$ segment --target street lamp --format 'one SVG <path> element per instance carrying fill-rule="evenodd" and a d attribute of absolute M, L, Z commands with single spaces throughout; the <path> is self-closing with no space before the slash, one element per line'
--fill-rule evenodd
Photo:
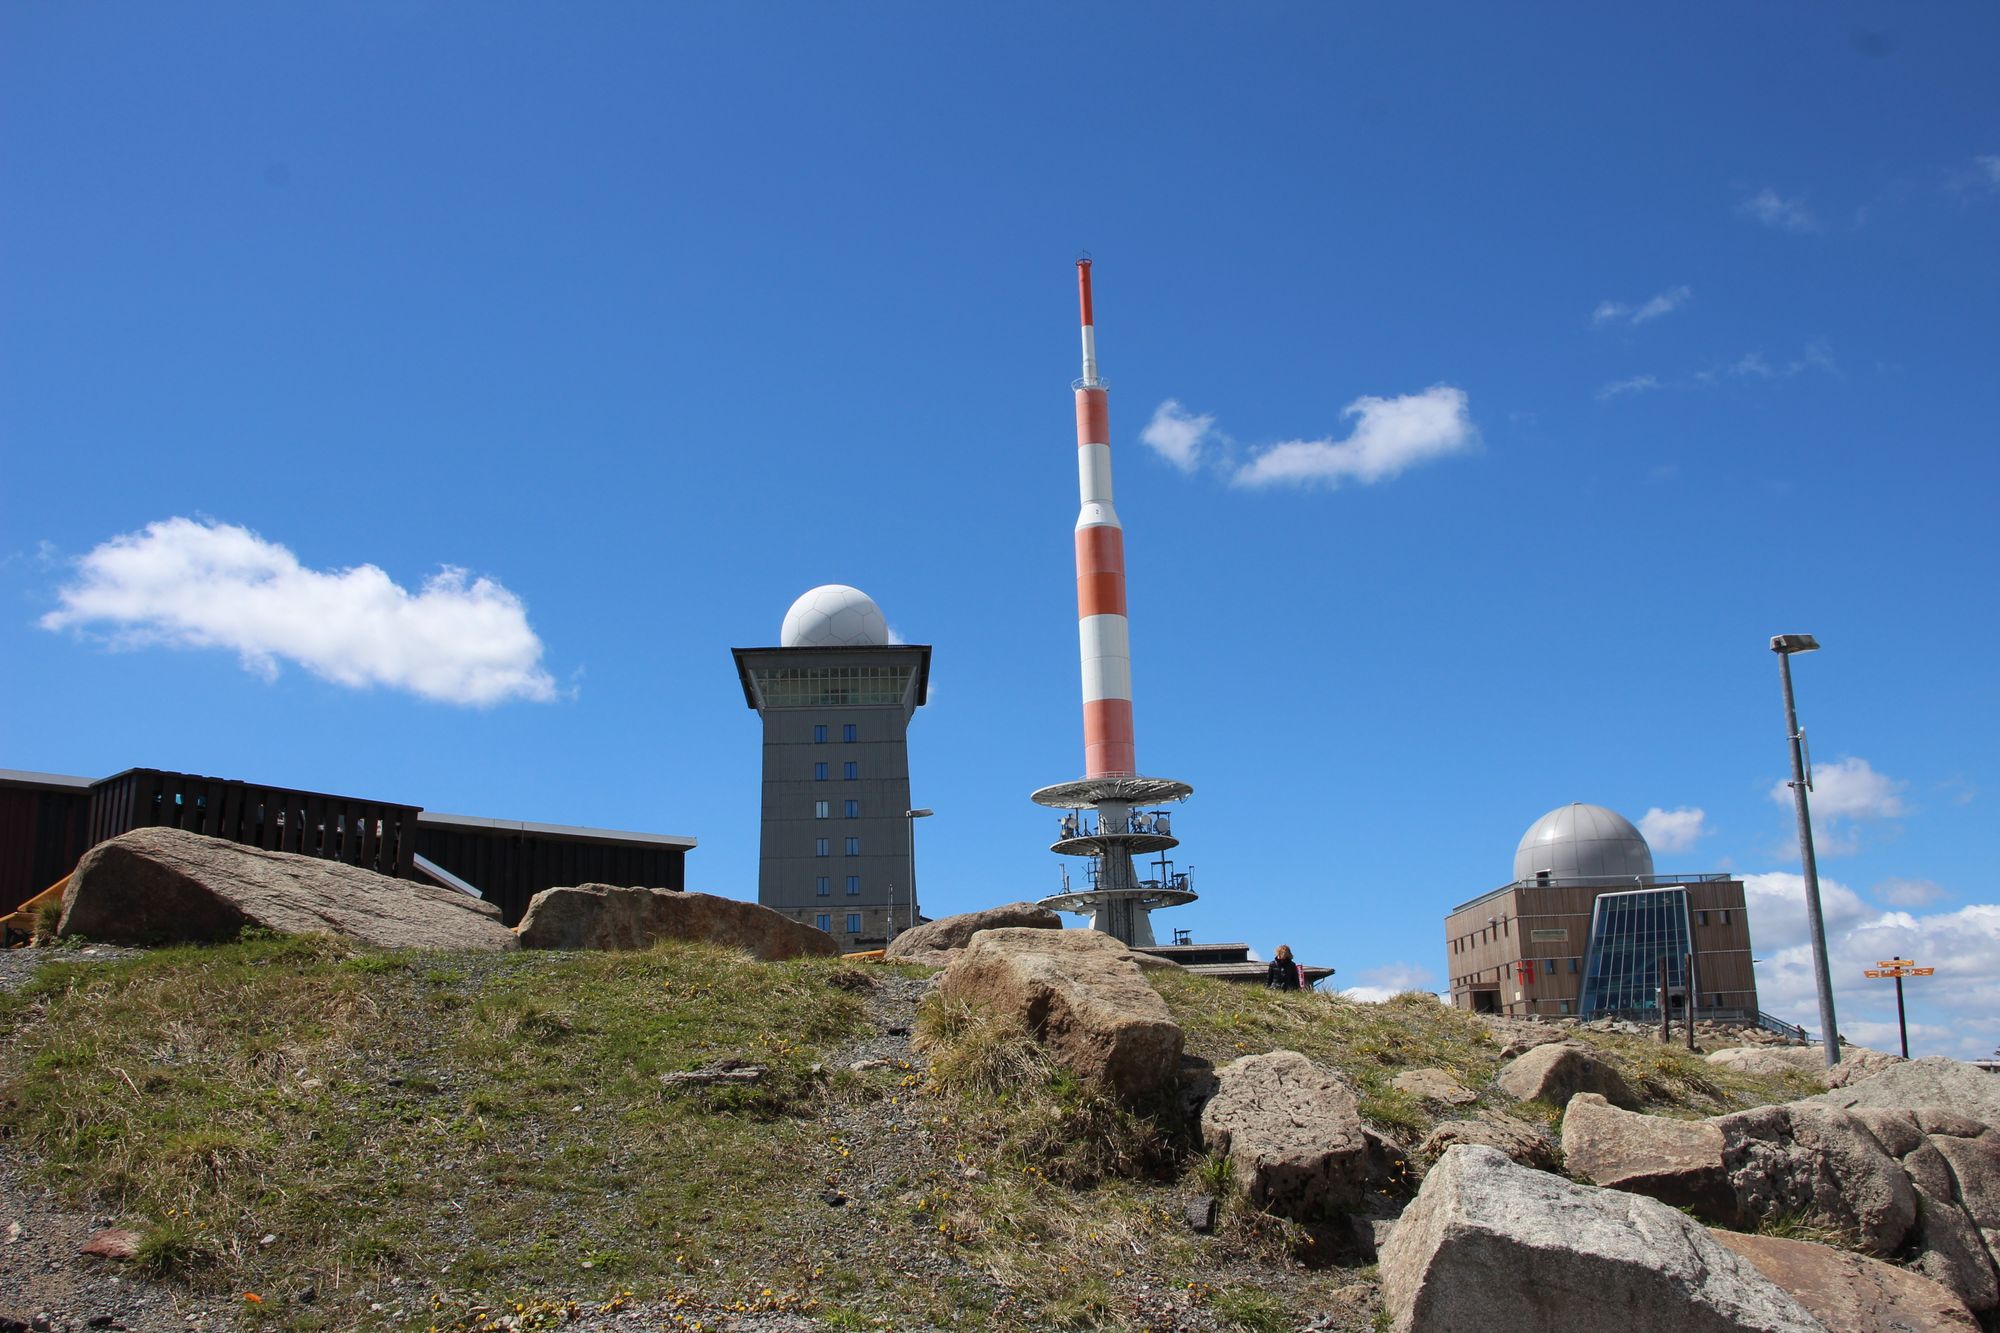
<path fill-rule="evenodd" d="M 933 815 L 934 811 L 930 809 L 909 809 L 904 812 L 908 829 L 909 881 L 909 910 L 910 926 L 914 928 L 917 912 L 917 889 L 914 846 L 914 825 L 916 819 Z M 890 924 L 892 936 L 894 932 L 893 919 Z"/>
<path fill-rule="evenodd" d="M 1791 751 L 1792 779 L 1789 784 L 1794 793 L 1801 851 L 1809 929 L 1811 936 L 1826 1064 L 1830 1067 L 1841 1061 L 1808 802 L 1810 786 L 1805 757 L 1804 735 L 1797 722 L 1789 662 L 1791 654 L 1817 651 L 1820 646 L 1810 634 L 1786 634 L 1772 637 L 1770 649 L 1779 656 L 1787 732 Z"/>

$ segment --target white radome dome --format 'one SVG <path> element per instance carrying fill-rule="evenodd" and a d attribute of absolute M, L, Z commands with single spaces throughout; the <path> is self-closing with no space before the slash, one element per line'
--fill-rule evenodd
<path fill-rule="evenodd" d="M 886 646 L 889 642 L 887 622 L 875 602 L 860 590 L 846 585 L 835 584 L 818 586 L 801 595 L 788 610 L 781 629 L 780 644 L 784 648 Z"/>
<path fill-rule="evenodd" d="M 1533 823 L 1519 842 L 1514 861 L 1514 881 L 1532 880 L 1546 870 L 1554 879 L 1577 879 L 1604 882 L 1628 881 L 1655 873 L 1651 850 L 1640 831 L 1619 814 L 1600 806 L 1576 803 L 1552 810 Z"/>

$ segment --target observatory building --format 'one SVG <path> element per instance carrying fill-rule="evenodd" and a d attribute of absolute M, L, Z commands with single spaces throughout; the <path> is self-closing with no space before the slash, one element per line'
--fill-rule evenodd
<path fill-rule="evenodd" d="M 1743 884 L 1723 873 L 1658 875 L 1651 850 L 1638 828 L 1608 808 L 1578 803 L 1553 809 L 1530 826 L 1516 849 L 1512 881 L 1451 910 L 1445 923 L 1452 1004 L 1460 1009 L 1523 1016 L 1617 1016 L 1657 1022 L 1659 1015 L 1659 962 L 1668 962 L 1668 1006 L 1676 1015 L 1735 1022 L 1760 1021 Z"/>
<path fill-rule="evenodd" d="M 891 643 L 883 613 L 864 592 L 837 583 L 811 589 L 795 601 L 783 620 L 778 647 L 732 649 L 746 702 L 763 720 L 762 807 L 758 902 L 827 932 L 849 949 L 878 946 L 919 919 L 914 895 L 907 727 L 915 709 L 926 701 L 931 647 Z"/>

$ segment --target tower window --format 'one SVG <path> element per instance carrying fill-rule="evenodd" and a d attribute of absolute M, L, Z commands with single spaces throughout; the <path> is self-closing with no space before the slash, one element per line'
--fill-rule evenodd
<path fill-rule="evenodd" d="M 858 732 L 857 724 L 847 722 L 843 727 L 843 741 L 849 743 L 857 742 Z"/>
<path fill-rule="evenodd" d="M 859 818 L 859 800 L 849 799 L 844 802 L 844 809 L 845 817 L 849 819 Z"/>
<path fill-rule="evenodd" d="M 815 927 L 821 931 L 831 933 L 831 913 L 820 913 L 815 916 Z"/>
<path fill-rule="evenodd" d="M 845 855 L 854 856 L 860 854 L 860 837 L 846 837 L 845 842 Z"/>
<path fill-rule="evenodd" d="M 858 762 L 850 760 L 843 764 L 843 777 L 847 780 L 858 780 Z"/>
<path fill-rule="evenodd" d="M 813 728 L 813 739 L 815 743 L 826 743 L 828 739 L 828 727 L 824 724 L 815 724 Z"/>
<path fill-rule="evenodd" d="M 814 801 L 815 819 L 825 819 L 829 817 L 830 802 L 824 800 Z"/>
<path fill-rule="evenodd" d="M 848 934 L 858 934 L 861 929 L 861 914 L 857 912 L 849 912 L 846 917 Z"/>
<path fill-rule="evenodd" d="M 817 896 L 829 896 L 829 876 L 818 876 L 815 881 L 816 893 Z"/>
<path fill-rule="evenodd" d="M 815 841 L 815 857 L 827 857 L 829 854 L 829 840 L 826 838 L 817 838 Z"/>
<path fill-rule="evenodd" d="M 826 781 L 828 778 L 828 764 L 825 762 L 816 762 L 814 766 L 814 779 L 817 781 Z"/>
<path fill-rule="evenodd" d="M 846 891 L 849 896 L 857 896 L 861 893 L 860 877 L 856 875 L 848 875 L 846 882 Z"/>

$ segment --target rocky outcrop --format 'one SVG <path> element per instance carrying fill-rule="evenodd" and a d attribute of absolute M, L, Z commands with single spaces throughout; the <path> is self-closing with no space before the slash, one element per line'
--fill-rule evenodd
<path fill-rule="evenodd" d="M 1979 1325 L 1962 1301 L 1939 1283 L 1895 1265 L 1822 1245 L 1773 1237 L 1719 1231 L 1711 1233 L 1717 1241 L 1750 1261 L 1765 1276 L 1794 1297 L 1832 1333 L 1881 1333 L 1885 1330 L 1903 1330 L 1909 1333 L 1977 1333 Z"/>
<path fill-rule="evenodd" d="M 265 850 L 169 827 L 135 829 L 99 844 L 82 856 L 65 890 L 59 933 L 118 943 L 227 940 L 248 926 L 292 934 L 324 932 L 391 949 L 504 950 L 518 946 L 494 907 L 453 889 L 387 876 L 329 859 Z"/>
<path fill-rule="evenodd" d="M 1371 1186 L 1370 1146 L 1352 1091 L 1338 1075 L 1318 1067 L 1297 1051 L 1279 1051 L 1240 1058 L 1215 1070 L 1216 1089 L 1201 1112 L 1203 1142 L 1211 1154 L 1228 1156 L 1234 1183 L 1254 1208 L 1299 1221 L 1315 1221 L 1362 1208 Z"/>
<path fill-rule="evenodd" d="M 1829 1082 L 1833 1090 L 1813 1099 L 1839 1108 L 1875 1107 L 1909 1109 L 1932 1107 L 1951 1111 L 2000 1129 L 2000 1078 L 1975 1066 L 1943 1057 L 1927 1057 L 1906 1062 L 1898 1061 L 1848 1082 L 1839 1081 L 1839 1065 Z"/>
<path fill-rule="evenodd" d="M 1822 1057 L 1818 1066 L 1829 1089 L 1836 1089 L 1870 1078 L 1888 1068 L 1906 1062 L 1904 1058 L 1897 1055 L 1842 1043 L 1840 1061 L 1832 1067 L 1826 1067 Z M 1821 1047 L 1811 1047 L 1815 1051 L 1821 1051 Z"/>
<path fill-rule="evenodd" d="M 1575 1177 L 1598 1185 L 1640 1193 L 1678 1207 L 1690 1208 L 1703 1219 L 1725 1222 L 1738 1218 L 1737 1204 L 1724 1163 L 1725 1137 L 1712 1122 L 1674 1120 L 1625 1111 L 1610 1105 L 1602 1096 L 1586 1093 L 1571 1099 L 1562 1121 L 1561 1140 L 1566 1169 Z"/>
<path fill-rule="evenodd" d="M 1916 1220 L 1916 1201 L 1909 1178 L 1860 1120 L 1844 1111 L 1806 1101 L 1742 1111 L 1711 1121 L 1724 1138 L 1723 1161 L 1741 1218 L 1804 1217 L 1849 1235 L 1865 1252 L 1886 1258 L 1897 1253 Z"/>
<path fill-rule="evenodd" d="M 1564 1042 L 1537 1046 L 1525 1052 L 1502 1070 L 1496 1083 L 1507 1094 L 1521 1100 L 1540 1100 L 1564 1107 L 1574 1095 L 1585 1092 L 1599 1094 L 1615 1105 L 1631 1107 L 1639 1104 L 1623 1078 L 1590 1047 L 1577 1043 Z"/>
<path fill-rule="evenodd" d="M 1379 1254 L 1383 1303 L 1397 1332 L 1498 1328 L 1585 1329 L 1614 1326 L 1622 1333 L 1818 1333 L 1823 1327 L 1800 1303 L 1684 1214 L 1644 1196 L 1583 1186 L 1519 1166 L 1495 1149 L 1462 1144 L 1440 1158 Z"/>
<path fill-rule="evenodd" d="M 889 944 L 885 952 L 885 961 L 916 961 L 929 963 L 945 951 L 962 949 L 979 930 L 1005 928 L 1062 929 L 1061 917 L 1055 911 L 1024 901 L 968 913 L 959 914 L 923 923 L 901 933 Z"/>
<path fill-rule="evenodd" d="M 1559 1169 L 1559 1155 L 1554 1144 L 1534 1126 L 1492 1110 L 1482 1110 L 1475 1118 L 1444 1121 L 1436 1125 L 1418 1149 L 1419 1158 L 1436 1159 L 1458 1144 L 1472 1144 L 1493 1147 L 1523 1166 L 1551 1172 Z"/>
<path fill-rule="evenodd" d="M 1798 1073 L 1809 1075 L 1824 1082 L 1826 1068 L 1824 1055 L 1820 1048 L 1776 1045 L 1759 1045 L 1727 1048 L 1708 1053 L 1705 1057 L 1707 1063 L 1745 1074 L 1764 1076 Z"/>
<path fill-rule="evenodd" d="M 1446 1105 L 1464 1105 L 1477 1101 L 1477 1094 L 1465 1087 L 1446 1071 L 1432 1068 L 1406 1070 L 1391 1081 L 1395 1089 L 1426 1100 Z"/>
<path fill-rule="evenodd" d="M 744 950 L 762 961 L 834 955 L 838 949 L 831 936 L 761 905 L 717 896 L 653 888 L 588 884 L 544 890 L 533 897 L 517 929 L 522 947 L 541 949 L 592 950 L 642 950 L 664 940 L 698 941 Z"/>
<path fill-rule="evenodd" d="M 942 997 L 1018 1018 L 1063 1065 L 1082 1077 L 1098 1080 L 1129 1101 L 1167 1090 L 1178 1077 L 1185 1037 L 1157 992 L 1152 989 L 1122 943 L 1095 930 L 1051 930 L 1019 927 L 981 930 L 938 979 Z"/>

